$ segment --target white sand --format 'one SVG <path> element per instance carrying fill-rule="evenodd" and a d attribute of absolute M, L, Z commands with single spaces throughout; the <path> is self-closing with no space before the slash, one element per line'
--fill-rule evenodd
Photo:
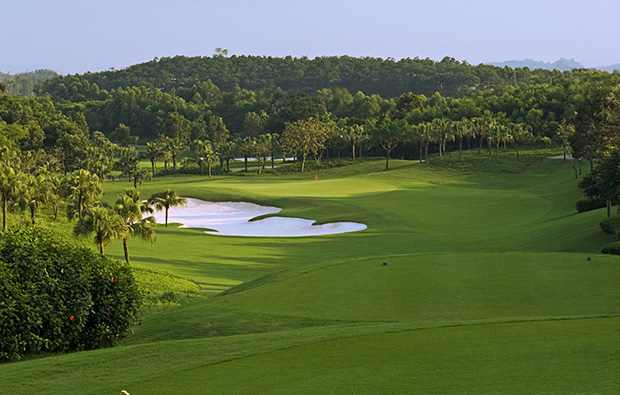
<path fill-rule="evenodd" d="M 323 235 L 352 232 L 367 229 L 366 225 L 360 223 L 342 222 L 319 225 L 312 225 L 316 221 L 298 218 L 272 217 L 250 222 L 250 219 L 267 214 L 272 214 L 280 212 L 280 208 L 262 206 L 250 203 L 238 202 L 208 202 L 196 199 L 188 198 L 186 207 L 179 206 L 170 208 L 168 222 L 181 223 L 184 227 L 207 228 L 216 230 L 205 232 L 211 234 L 234 236 L 263 237 L 294 237 Z M 158 223 L 165 223 L 165 212 L 161 211 L 154 214 Z"/>

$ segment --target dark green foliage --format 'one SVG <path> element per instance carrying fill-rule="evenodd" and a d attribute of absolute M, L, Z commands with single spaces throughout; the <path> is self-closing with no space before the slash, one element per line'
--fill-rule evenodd
<path fill-rule="evenodd" d="M 135 321 L 134 315 L 139 305 L 140 299 L 130 268 L 117 261 L 99 256 L 88 249 L 77 247 L 44 228 L 33 227 L 11 229 L 0 236 L 0 360 L 16 360 L 27 354 L 43 352 L 62 352 L 92 349 L 114 345 L 120 340 Z"/>
<path fill-rule="evenodd" d="M 605 199 L 601 198 L 592 198 L 586 197 L 577 201 L 575 204 L 577 211 L 581 213 L 605 207 L 606 203 Z"/>
<path fill-rule="evenodd" d="M 616 241 L 609 244 L 603 247 L 601 251 L 604 254 L 620 255 L 620 241 Z"/>
<path fill-rule="evenodd" d="M 620 229 L 620 217 L 610 217 L 612 218 L 607 218 L 601 221 L 600 223 L 600 227 L 602 231 L 609 234 L 614 234 L 615 236 L 616 232 Z"/>

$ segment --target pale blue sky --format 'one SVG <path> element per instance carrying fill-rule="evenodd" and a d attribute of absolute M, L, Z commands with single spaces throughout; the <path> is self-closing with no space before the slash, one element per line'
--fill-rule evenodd
<path fill-rule="evenodd" d="M 461 0 L 415 0 L 411 1 L 379 0 L 310 0 L 306 1 L 284 0 L 99 0 L 0 0 L 1 29 L 0 40 L 0 71 L 13 73 L 44 68 L 67 74 L 126 67 L 158 57 L 181 55 L 192 56 L 212 56 L 216 47 L 228 48 L 229 54 L 308 57 L 339 55 L 403 58 L 426 57 L 439 60 L 447 55 L 473 64 L 524 58 L 553 62 L 561 57 L 573 58 L 588 67 L 620 63 L 620 1 L 616 0 Z"/>

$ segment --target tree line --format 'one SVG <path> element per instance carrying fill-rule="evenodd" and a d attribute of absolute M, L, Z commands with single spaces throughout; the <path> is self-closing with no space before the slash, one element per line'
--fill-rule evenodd
<path fill-rule="evenodd" d="M 181 56 L 158 58 L 120 70 L 111 70 L 94 73 L 85 73 L 80 78 L 81 83 L 88 82 L 90 86 L 95 85 L 100 89 L 108 91 L 122 87 L 143 86 L 149 90 L 158 89 L 168 92 L 173 89 L 190 88 L 197 83 L 210 80 L 227 92 L 240 89 L 265 92 L 268 96 L 279 88 L 290 94 L 301 92 L 311 93 L 321 89 L 343 88 L 351 92 L 361 91 L 368 95 L 376 94 L 388 98 L 394 98 L 408 92 L 430 96 L 436 92 L 449 97 L 463 96 L 473 90 L 482 90 L 501 86 L 548 82 L 567 73 L 539 69 L 499 67 L 482 64 L 475 66 L 447 56 L 438 62 L 430 59 L 408 58 L 399 60 L 368 57 L 357 58 L 348 56 L 327 56 L 311 59 L 304 57 L 226 56 L 220 53 L 210 57 L 189 57 Z M 63 89 L 73 90 L 70 86 L 74 78 L 59 76 L 45 85 L 42 91 L 54 94 Z"/>

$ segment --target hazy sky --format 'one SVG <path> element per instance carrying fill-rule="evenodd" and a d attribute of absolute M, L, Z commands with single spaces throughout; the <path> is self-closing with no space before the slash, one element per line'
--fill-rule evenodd
<path fill-rule="evenodd" d="M 587 67 L 592 67 L 620 63 L 620 1 L 616 0 L 372 0 L 255 0 L 100 0 L 0 0 L 0 71 L 13 73 L 44 68 L 67 74 L 122 68 L 158 57 L 181 55 L 192 56 L 212 56 L 216 47 L 229 49 L 229 54 L 308 57 L 339 55 L 403 58 L 426 57 L 437 60 L 448 56 L 474 64 L 486 62 L 528 58 L 551 62 L 561 57 L 573 58 Z"/>

